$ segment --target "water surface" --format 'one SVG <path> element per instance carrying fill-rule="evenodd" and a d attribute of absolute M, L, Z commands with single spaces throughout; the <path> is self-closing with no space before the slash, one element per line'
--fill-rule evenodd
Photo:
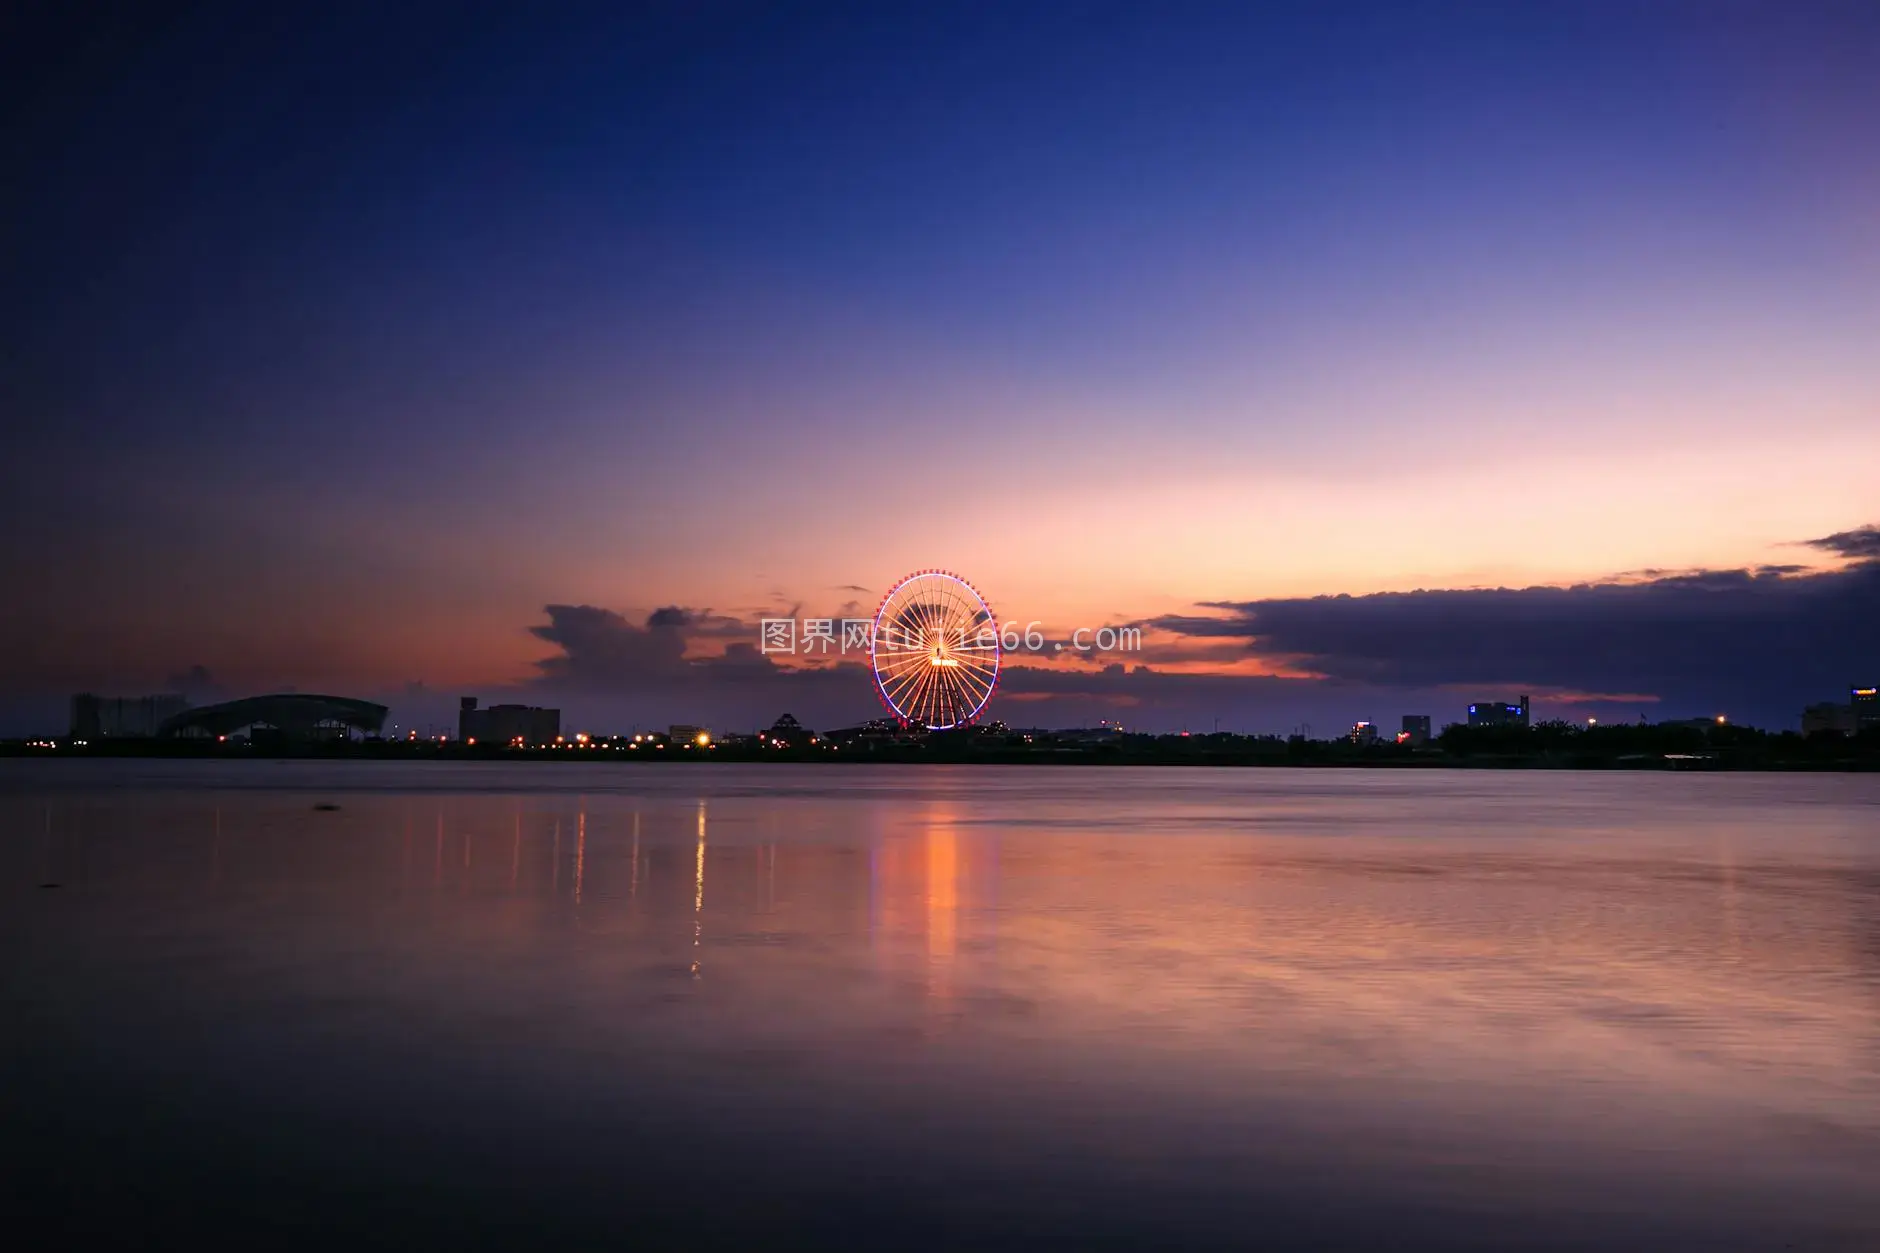
<path fill-rule="evenodd" d="M 9 1007 L 4 1049 L 12 1211 L 60 1229 L 175 1238 L 616 1243 L 632 1247 L 1022 1248 L 1195 1247 L 1874 1248 L 1880 1233 L 1880 777 L 1165 769 L 96 762 L 0 762 L 0 957 Z"/>

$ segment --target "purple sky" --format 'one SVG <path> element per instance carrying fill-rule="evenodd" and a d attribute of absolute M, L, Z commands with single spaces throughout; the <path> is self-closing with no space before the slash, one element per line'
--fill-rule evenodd
<path fill-rule="evenodd" d="M 1868 4 L 1011 7 L 921 18 L 888 6 L 611 5 L 497 19 L 420 6 L 193 7 L 182 17 L 28 15 L 6 37 L 4 388 L 9 447 L 0 467 L 0 733 L 55 729 L 70 691 L 149 692 L 188 679 L 198 696 L 292 687 L 389 698 L 403 719 L 443 718 L 458 692 L 557 701 L 597 727 L 862 718 L 875 704 L 861 673 L 787 674 L 749 652 L 760 616 L 866 611 L 900 574 L 938 564 L 969 574 L 1000 615 L 1059 634 L 1111 622 L 1150 624 L 1144 655 L 1010 673 L 993 712 L 1009 721 L 1286 729 L 1422 711 L 1453 719 L 1470 697 L 1535 693 L 1541 713 L 1670 716 L 1719 712 L 1778 725 L 1880 670 L 1871 525 L 1880 514 L 1880 15 Z"/>

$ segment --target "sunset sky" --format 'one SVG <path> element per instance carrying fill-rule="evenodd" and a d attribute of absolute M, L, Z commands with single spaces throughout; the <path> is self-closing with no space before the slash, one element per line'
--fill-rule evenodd
<path fill-rule="evenodd" d="M 1125 722 L 1270 731 L 1424 712 L 1453 721 L 1469 699 L 1533 693 L 1539 716 L 1731 716 L 1778 726 L 1880 672 L 1880 10 L 1868 4 L 1626 4 L 973 7 L 654 4 L 476 14 L 460 6 L 186 6 L 181 17 L 75 17 L 48 5 L 0 30 L 6 255 L 0 484 L 0 734 L 58 729 L 71 691 L 232 696 L 290 687 L 385 699 L 405 721 L 443 720 L 459 692 L 561 705 L 599 730 L 684 721 L 753 726 L 791 708 L 814 726 L 869 717 L 878 707 L 854 664 L 807 673 L 755 653 L 759 617 L 867 614 L 896 577 L 932 565 L 969 576 L 1004 621 L 1145 626 L 1143 654 L 1013 668 L 989 712 L 1014 723 Z"/>

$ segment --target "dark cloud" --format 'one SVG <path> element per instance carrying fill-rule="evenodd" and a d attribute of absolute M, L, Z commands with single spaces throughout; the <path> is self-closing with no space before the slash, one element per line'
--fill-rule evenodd
<path fill-rule="evenodd" d="M 1654 695 L 1669 715 L 1723 710 L 1772 725 L 1792 725 L 1804 704 L 1833 696 L 1880 669 L 1880 562 L 1832 572 L 1697 571 L 1632 582 L 1520 589 L 1442 590 L 1207 604 L 1218 616 L 1170 615 L 1149 625 L 1188 636 L 1244 639 L 1250 653 L 1290 659 L 1331 680 L 1402 688 L 1476 686 L 1489 696 L 1520 690 Z"/>
<path fill-rule="evenodd" d="M 685 674 L 690 666 L 685 660 L 686 640 L 670 617 L 685 611 L 665 608 L 651 614 L 645 627 L 636 626 L 615 611 L 588 605 L 546 605 L 548 624 L 529 628 L 532 635 L 558 647 L 561 653 L 538 662 L 544 682 L 606 688 L 622 681 L 643 682 L 654 677 L 673 677 Z"/>
<path fill-rule="evenodd" d="M 710 609 L 696 609 L 680 606 L 668 606 L 655 609 L 649 616 L 645 625 L 650 629 L 681 629 L 686 635 L 719 639 L 740 637 L 754 638 L 758 629 L 757 624 L 733 615 L 719 614 Z"/>
<path fill-rule="evenodd" d="M 1301 681 L 1273 676 L 1163 672 L 1147 666 L 1117 662 L 1097 667 L 1075 669 L 1016 664 L 1004 668 L 998 693 L 1023 700 L 1082 701 L 1093 705 L 1155 709 L 1188 707 L 1239 710 L 1267 696 L 1300 696 Z"/>
<path fill-rule="evenodd" d="M 718 654 L 687 659 L 685 629 L 670 625 L 638 625 L 617 612 L 592 606 L 550 605 L 534 636 L 557 647 L 522 697 L 562 705 L 567 725 L 608 729 L 696 722 L 722 729 L 756 728 L 788 710 L 815 728 L 856 723 L 882 713 L 864 660 L 838 655 L 822 666 L 780 665 L 749 640 L 732 642 Z M 1457 700 L 1442 694 L 1410 693 L 1258 675 L 1166 673 L 1132 661 L 1097 665 L 1106 654 L 1079 654 L 1075 666 L 1048 651 L 1010 655 L 988 714 L 1014 725 L 1065 726 L 1118 717 L 1146 729 L 1212 728 L 1214 721 L 1235 730 L 1285 731 L 1307 721 L 1329 731 L 1360 717 L 1380 717 L 1400 705 L 1439 712 Z"/>
<path fill-rule="evenodd" d="M 1116 662 L 1098 667 L 1047 667 L 1019 663 L 1004 670 L 989 713 L 1013 726 L 1088 726 L 1100 719 L 1118 719 L 1129 728 L 1148 731 L 1213 730 L 1260 733 L 1286 733 L 1307 729 L 1320 736 L 1336 734 L 1360 718 L 1395 727 L 1398 716 L 1407 712 L 1430 714 L 1439 726 L 1462 716 L 1463 702 L 1456 694 L 1434 689 L 1387 688 L 1258 674 L 1172 672 L 1134 663 Z"/>
<path fill-rule="evenodd" d="M 1832 573 L 1779 569 L 1682 571 L 1562 588 L 1468 589 L 1201 603 L 1197 612 L 1149 619 L 1148 652 L 1108 657 L 1058 650 L 1010 655 L 990 715 L 1021 725 L 1066 725 L 1117 716 L 1150 729 L 1221 726 L 1242 730 L 1281 731 L 1310 722 L 1323 733 L 1361 717 L 1390 723 L 1398 712 L 1430 712 L 1440 724 L 1458 717 L 1468 699 L 1532 693 L 1541 714 L 1668 717 L 1720 712 L 1769 726 L 1794 726 L 1801 708 L 1880 674 L 1880 563 L 1862 563 Z M 865 663 L 847 657 L 813 668 L 780 665 L 756 648 L 754 623 L 669 605 L 638 625 L 610 610 L 556 604 L 534 634 L 558 649 L 541 663 L 537 687 L 649 713 L 643 722 L 711 720 L 723 726 L 757 725 L 787 708 L 815 726 L 855 721 L 878 712 Z M 688 660 L 688 642 L 721 617 L 752 633 Z M 1305 678 L 1228 672 L 1248 656 L 1282 661 Z"/>
<path fill-rule="evenodd" d="M 671 606 L 656 610 L 641 627 L 613 610 L 587 605 L 546 605 L 547 624 L 530 628 L 533 636 L 555 646 L 558 653 L 538 661 L 535 698 L 562 701 L 577 723 L 590 718 L 596 727 L 697 722 L 728 729 L 764 726 L 787 709 L 821 727 L 859 721 L 879 713 L 866 668 L 851 661 L 811 668 L 781 666 L 757 648 L 757 626 L 729 616 Z M 687 658 L 690 638 L 728 633 L 732 623 L 750 638 L 732 640 L 710 656 Z"/>
<path fill-rule="evenodd" d="M 1880 560 L 1880 525 L 1870 524 L 1853 530 L 1835 533 L 1821 538 L 1805 541 L 1806 546 L 1856 560 Z"/>

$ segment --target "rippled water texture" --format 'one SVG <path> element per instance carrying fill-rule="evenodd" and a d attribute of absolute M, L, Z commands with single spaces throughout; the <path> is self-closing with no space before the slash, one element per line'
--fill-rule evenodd
<path fill-rule="evenodd" d="M 0 932 L 11 1212 L 60 1234 L 300 1242 L 484 1240 L 688 1248 L 1880 1248 L 1880 777 L 1267 770 L 395 765 L 7 762 L 0 767 Z"/>

